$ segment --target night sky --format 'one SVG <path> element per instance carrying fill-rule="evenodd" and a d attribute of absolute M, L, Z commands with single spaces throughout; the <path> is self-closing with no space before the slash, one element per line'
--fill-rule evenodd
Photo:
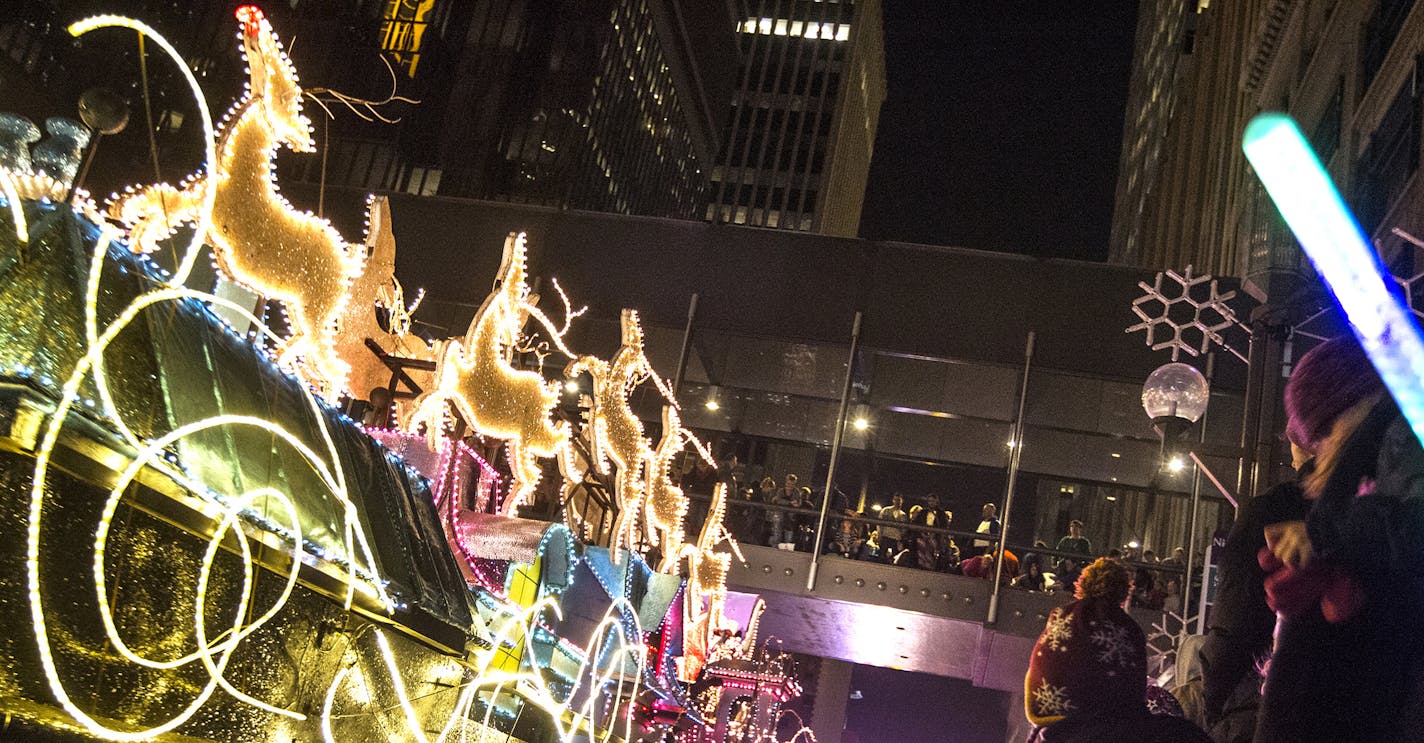
<path fill-rule="evenodd" d="M 1077 3 L 1042 0 L 889 0 L 884 3 L 887 97 L 881 115 L 861 227 L 862 237 L 1089 260 L 1106 259 L 1136 16 L 1137 0 Z"/>

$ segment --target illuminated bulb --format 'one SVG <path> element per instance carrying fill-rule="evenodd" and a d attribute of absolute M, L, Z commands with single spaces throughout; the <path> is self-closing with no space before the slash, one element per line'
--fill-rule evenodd
<path fill-rule="evenodd" d="M 710 411 L 716 411 L 720 409 L 720 405 L 716 399 L 708 399 L 705 403 L 705 408 Z"/>
<path fill-rule="evenodd" d="M 1168 461 L 1167 466 L 1168 470 L 1174 473 L 1182 471 L 1186 466 L 1184 461 L 1179 457 L 1174 457 Z"/>
<path fill-rule="evenodd" d="M 576 380 L 570 379 L 565 382 L 564 387 L 565 392 L 571 394 L 575 394 L 579 392 L 579 384 Z"/>
<path fill-rule="evenodd" d="M 869 419 L 862 417 L 856 417 L 852 423 L 853 427 L 857 430 L 864 431 L 868 429 L 869 425 Z"/>
<path fill-rule="evenodd" d="M 1140 542 L 1133 540 L 1128 543 L 1128 547 L 1132 549 L 1136 549 L 1140 547 Z"/>
<path fill-rule="evenodd" d="M 1112 452 L 1111 454 L 1110 452 L 1110 457 L 1115 458 L 1121 458 L 1121 454 L 1117 452 Z"/>

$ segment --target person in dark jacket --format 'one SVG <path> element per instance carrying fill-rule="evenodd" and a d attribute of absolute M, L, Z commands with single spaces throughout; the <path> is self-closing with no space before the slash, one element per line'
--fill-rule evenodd
<path fill-rule="evenodd" d="M 1264 582 L 1266 576 L 1256 557 L 1266 545 L 1265 529 L 1273 524 L 1303 520 L 1308 510 L 1302 489 L 1295 480 L 1275 485 L 1266 492 L 1243 503 L 1218 559 L 1220 579 L 1210 617 L 1210 624 L 1201 651 L 1204 717 L 1217 743 L 1251 743 L 1260 700 L 1261 678 L 1256 668 L 1269 653 L 1277 616 L 1267 603 Z M 1307 453 L 1292 442 L 1293 466 L 1303 478 L 1313 469 Z"/>
<path fill-rule="evenodd" d="M 1301 482 L 1312 507 L 1304 522 L 1288 522 L 1267 528 L 1267 549 L 1260 555 L 1268 601 L 1280 617 L 1255 736 L 1257 743 L 1424 740 L 1424 659 L 1419 638 L 1424 635 L 1424 451 L 1353 337 L 1341 337 L 1322 344 L 1300 358 L 1285 392 L 1290 437 L 1315 456 L 1315 471 Z"/>

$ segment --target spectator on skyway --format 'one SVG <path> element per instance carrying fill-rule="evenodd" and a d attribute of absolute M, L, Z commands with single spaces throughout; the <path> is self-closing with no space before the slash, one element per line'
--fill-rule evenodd
<path fill-rule="evenodd" d="M 995 551 L 991 550 L 983 554 L 964 560 L 960 566 L 962 574 L 967 577 L 978 578 L 986 580 L 992 580 L 994 576 L 994 561 Z M 1019 560 L 1011 551 L 1005 551 L 1000 585 L 1010 584 L 1019 574 Z"/>
<path fill-rule="evenodd" d="M 781 507 L 790 504 L 790 499 L 783 499 L 783 490 L 777 487 L 774 478 L 768 476 L 763 478 L 760 487 L 763 500 L 769 506 L 766 510 L 766 542 L 768 546 L 775 547 L 786 541 L 786 514 Z"/>
<path fill-rule="evenodd" d="M 1002 527 L 997 515 L 997 506 L 991 502 L 984 504 L 981 513 L 981 521 L 976 529 L 976 533 L 996 536 L 1000 534 Z M 973 541 L 973 554 L 977 556 L 987 551 L 993 543 L 987 540 L 977 540 Z"/>
<path fill-rule="evenodd" d="M 948 559 L 953 555 L 953 561 L 957 562 L 958 549 L 951 538 L 946 535 L 935 532 L 925 532 L 928 538 L 929 548 L 927 555 L 929 562 L 924 559 L 919 560 L 921 568 L 932 570 L 942 570 L 946 568 Z M 926 494 L 924 508 L 918 511 L 916 516 L 911 518 L 911 523 L 938 529 L 948 528 L 952 522 L 952 513 L 939 507 L 939 498 L 936 493 Z"/>
<path fill-rule="evenodd" d="M 1047 588 L 1046 581 L 1039 562 L 1027 562 L 1023 568 L 1023 573 L 1013 580 L 1011 586 L 1026 590 L 1044 592 Z"/>
<path fill-rule="evenodd" d="M 1077 519 L 1072 519 L 1069 524 L 1069 534 L 1060 539 L 1056 549 L 1061 552 L 1075 553 L 1091 560 L 1092 550 L 1091 543 L 1083 534 L 1083 522 Z M 1056 568 L 1058 581 L 1070 585 L 1074 584 L 1087 561 L 1069 557 L 1059 558 Z"/>
<path fill-rule="evenodd" d="M 882 553 L 885 557 L 885 562 L 892 562 L 894 555 L 900 551 L 904 531 L 900 527 L 885 525 L 878 526 L 879 533 L 879 543 Z M 903 497 L 899 492 L 892 495 L 892 502 L 890 506 L 880 510 L 879 518 L 890 521 L 901 522 L 908 522 L 909 518 L 908 513 L 903 509 L 904 501 Z"/>

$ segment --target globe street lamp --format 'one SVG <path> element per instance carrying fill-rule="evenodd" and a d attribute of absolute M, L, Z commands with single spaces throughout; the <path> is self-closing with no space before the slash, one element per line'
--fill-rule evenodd
<path fill-rule="evenodd" d="M 1159 367 L 1150 374 L 1144 383 L 1142 397 L 1143 406 L 1161 440 L 1159 455 L 1159 467 L 1164 466 L 1168 443 L 1184 434 L 1191 425 L 1203 418 L 1210 400 L 1210 385 L 1207 377 L 1193 366 L 1178 362 L 1170 362 Z M 1183 580 L 1183 618 L 1189 613 L 1196 544 L 1197 514 L 1199 505 L 1201 469 L 1199 465 L 1194 478 L 1189 510 L 1185 568 Z M 1175 457 L 1168 466 L 1171 471 L 1176 472 L 1184 468 L 1184 461 Z M 1208 355 L 1208 374 L 1211 370 L 1213 357 Z M 1193 461 L 1200 465 L 1198 458 L 1193 454 Z"/>
<path fill-rule="evenodd" d="M 1178 362 L 1172 362 L 1160 366 L 1147 377 L 1143 387 L 1142 404 L 1162 442 L 1160 460 L 1166 460 L 1167 441 L 1177 438 L 1204 415 L 1210 398 L 1210 386 L 1203 374 L 1193 366 Z"/>

